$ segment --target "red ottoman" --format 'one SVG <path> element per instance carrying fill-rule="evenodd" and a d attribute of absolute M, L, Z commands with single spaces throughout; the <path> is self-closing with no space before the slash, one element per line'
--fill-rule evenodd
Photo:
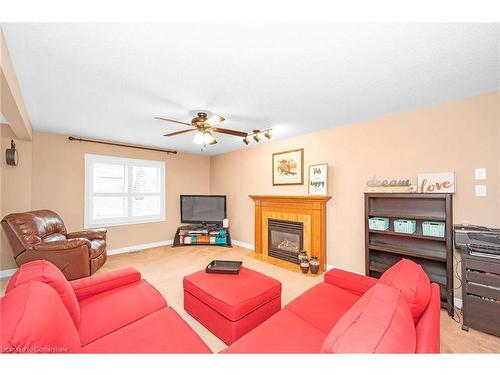
<path fill-rule="evenodd" d="M 184 309 L 224 342 L 229 345 L 273 315 L 281 309 L 281 285 L 279 281 L 255 271 L 242 267 L 238 275 L 216 274 L 208 274 L 203 270 L 184 277 L 183 281 L 184 291 Z"/>

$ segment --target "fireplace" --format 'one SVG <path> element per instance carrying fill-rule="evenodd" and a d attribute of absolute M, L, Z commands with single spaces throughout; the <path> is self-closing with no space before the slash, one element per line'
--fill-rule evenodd
<path fill-rule="evenodd" d="M 290 221 L 297 223 L 302 223 L 303 228 L 302 241 L 302 249 L 306 250 L 309 257 L 315 256 L 319 259 L 321 272 L 326 270 L 326 233 L 327 203 L 331 197 L 329 196 L 284 196 L 262 195 L 252 195 L 251 197 L 255 203 L 255 250 L 254 257 L 261 260 L 293 271 L 300 272 L 300 268 L 293 263 L 270 256 L 269 251 L 269 220 Z"/>
<path fill-rule="evenodd" d="M 299 251 L 303 249 L 303 236 L 304 230 L 302 222 L 288 221 L 268 218 L 268 255 L 272 257 L 287 261 L 292 263 L 299 264 L 298 257 Z"/>

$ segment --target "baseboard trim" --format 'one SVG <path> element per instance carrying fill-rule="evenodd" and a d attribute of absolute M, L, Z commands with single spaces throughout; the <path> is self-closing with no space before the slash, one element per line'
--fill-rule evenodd
<path fill-rule="evenodd" d="M 149 243 L 142 244 L 119 248 L 111 249 L 112 250 L 107 250 L 107 255 L 116 255 L 118 254 L 134 252 L 146 249 L 158 247 L 171 245 L 173 244 L 173 240 L 164 240 L 166 241 L 161 241 L 157 242 Z"/>
<path fill-rule="evenodd" d="M 17 268 L 12 268 L 14 269 L 10 269 L 2 270 L 0 272 L 0 278 L 6 278 L 11 276 L 19 269 Z"/>
<path fill-rule="evenodd" d="M 232 244 L 250 250 L 254 250 L 254 245 L 249 243 L 244 242 L 236 240 L 231 240 Z"/>
<path fill-rule="evenodd" d="M 327 271 L 331 270 L 332 269 L 337 269 L 353 273 L 360 275 L 366 276 L 364 275 L 366 274 L 358 272 L 354 271 L 339 267 L 336 266 L 331 264 L 327 264 L 326 267 Z"/>
<path fill-rule="evenodd" d="M 125 247 L 112 249 L 107 250 L 107 255 L 110 256 L 119 254 L 135 252 L 140 251 L 146 249 L 164 246 L 168 246 L 173 244 L 173 240 L 166 240 L 162 241 L 142 244 Z M 0 270 L 0 278 L 6 278 L 11 276 L 17 271 L 17 268 L 12 269 Z M 251 244 L 235 240 L 232 241 L 233 244 L 250 250 L 254 250 L 254 246 Z"/>

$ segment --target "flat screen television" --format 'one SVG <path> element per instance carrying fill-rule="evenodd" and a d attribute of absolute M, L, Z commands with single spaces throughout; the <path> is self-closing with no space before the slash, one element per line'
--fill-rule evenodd
<path fill-rule="evenodd" d="M 180 198 L 181 222 L 184 223 L 222 224 L 223 219 L 226 218 L 226 195 L 181 195 Z"/>

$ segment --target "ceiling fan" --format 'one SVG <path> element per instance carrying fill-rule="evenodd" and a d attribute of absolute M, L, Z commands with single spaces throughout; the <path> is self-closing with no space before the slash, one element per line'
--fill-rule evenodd
<path fill-rule="evenodd" d="M 271 139 L 272 137 L 272 129 L 270 128 L 262 130 L 254 130 L 250 133 L 246 132 L 218 127 L 216 125 L 224 121 L 226 119 L 219 115 L 213 115 L 209 117 L 206 112 L 198 112 L 196 117 L 191 120 L 191 123 L 160 117 L 153 117 L 157 119 L 186 125 L 192 127 L 189 129 L 183 130 L 171 133 L 163 134 L 168 137 L 191 132 L 196 132 L 192 142 L 203 146 L 216 144 L 217 140 L 213 136 L 212 132 L 235 136 L 243 138 L 243 141 L 247 146 L 250 142 L 249 138 L 253 136 L 253 139 L 257 142 L 259 142 L 261 138 L 260 134 L 264 133 L 266 138 Z"/>

